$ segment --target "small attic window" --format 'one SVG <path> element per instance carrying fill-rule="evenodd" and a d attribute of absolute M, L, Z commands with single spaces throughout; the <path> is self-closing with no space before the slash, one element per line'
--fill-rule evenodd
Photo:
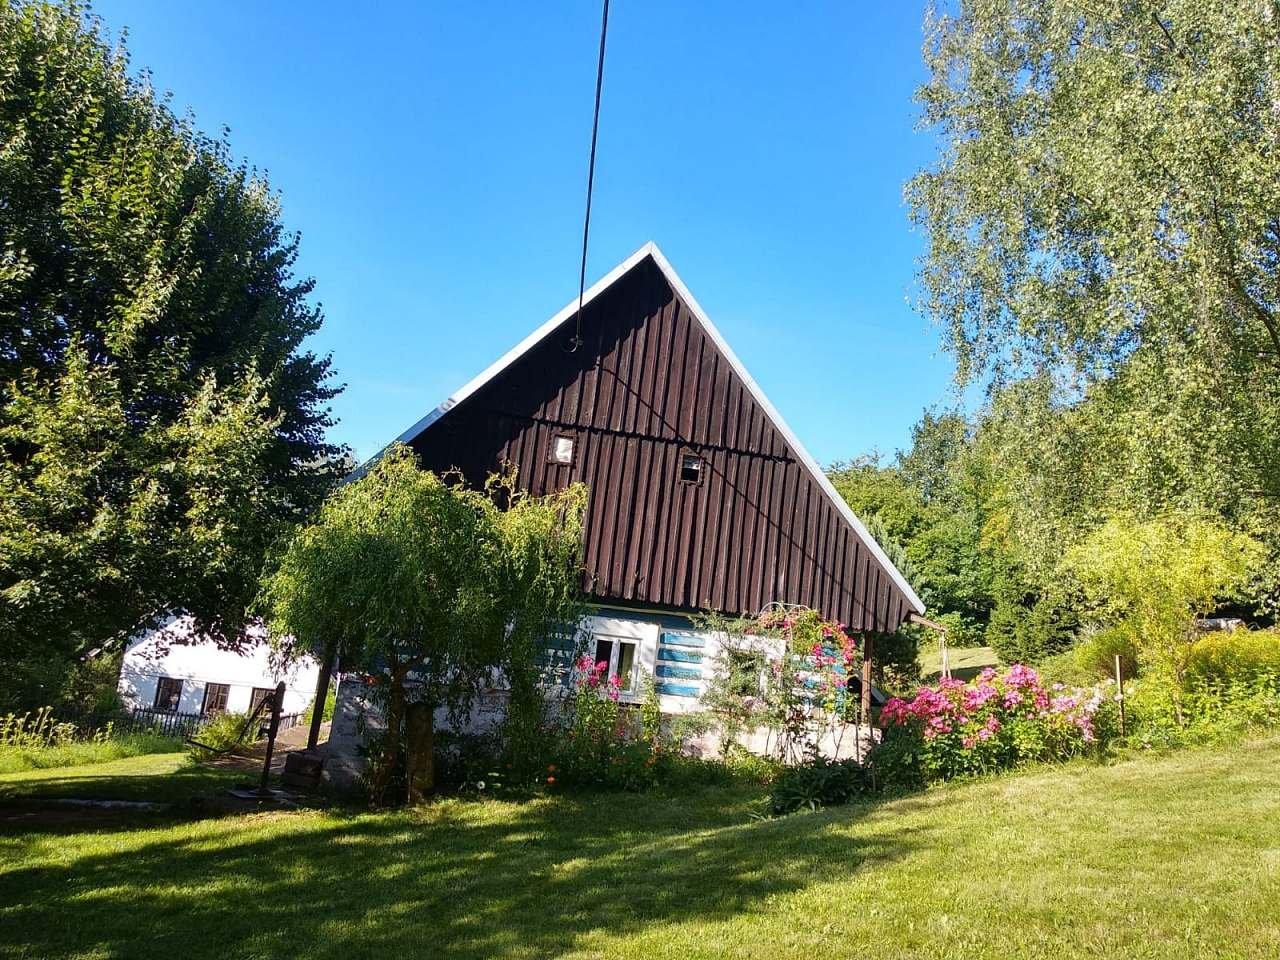
<path fill-rule="evenodd" d="M 701 458 L 695 454 L 686 453 L 681 456 L 680 475 L 681 482 L 696 484 L 701 481 L 703 463 Z"/>
<path fill-rule="evenodd" d="M 575 438 L 567 435 L 556 435 L 552 438 L 548 453 L 548 461 L 555 464 L 569 465 L 573 462 L 575 447 Z"/>

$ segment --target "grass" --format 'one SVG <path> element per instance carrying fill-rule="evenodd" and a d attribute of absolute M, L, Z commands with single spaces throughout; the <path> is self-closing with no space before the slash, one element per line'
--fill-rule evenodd
<path fill-rule="evenodd" d="M 40 769 L 0 775 L 0 801 L 70 798 L 83 798 L 165 802 L 176 802 L 230 787 L 251 778 L 239 770 L 191 764 L 186 753 L 146 754 L 119 760 L 73 767 Z"/>
<path fill-rule="evenodd" d="M 0 836 L 0 957 L 124 957 L 507 958 L 553 957 L 926 958 L 1174 957 L 1272 958 L 1280 938 L 1280 799 L 1275 788 L 1280 738 L 1241 742 L 1220 750 L 1137 757 L 1109 766 L 1080 764 L 945 788 L 876 806 L 849 807 L 766 822 L 748 818 L 756 794 L 745 788 L 708 789 L 684 795 L 550 797 L 525 803 L 447 801 L 419 811 L 374 814 L 309 810 L 187 821 L 146 821 L 85 830 L 50 824 Z M 156 758 L 138 758 L 61 777 L 106 791 L 121 783 L 190 775 L 173 760 L 164 775 Z M 49 788 L 42 775 L 3 781 L 15 793 Z"/>
<path fill-rule="evenodd" d="M 147 732 L 113 736 L 100 742 L 88 740 L 70 742 L 58 745 L 24 746 L 0 745 L 0 775 L 38 769 L 79 766 L 108 762 L 141 755 L 167 753 L 182 749 L 182 739 Z"/>
<path fill-rule="evenodd" d="M 987 667 L 998 667 L 999 663 L 997 655 L 992 647 L 971 647 L 951 648 L 949 652 L 949 660 L 952 677 L 963 680 L 970 680 Z M 920 653 L 919 662 L 922 677 L 927 681 L 936 680 L 942 674 L 942 658 L 940 650 L 934 649 Z"/>

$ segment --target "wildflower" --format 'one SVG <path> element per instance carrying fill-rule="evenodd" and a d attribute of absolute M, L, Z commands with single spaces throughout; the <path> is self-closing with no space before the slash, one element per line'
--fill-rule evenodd
<path fill-rule="evenodd" d="M 556 778 L 553 776 L 549 776 L 546 778 L 546 782 L 548 785 L 552 785 L 556 783 Z"/>
<path fill-rule="evenodd" d="M 557 769 L 556 765 L 553 763 L 548 765 L 548 773 L 554 773 Z"/>

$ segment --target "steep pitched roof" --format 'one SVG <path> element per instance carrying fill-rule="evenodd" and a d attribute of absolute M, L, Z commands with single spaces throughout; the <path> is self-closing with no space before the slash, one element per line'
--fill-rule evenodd
<path fill-rule="evenodd" d="M 916 613 L 924 613 L 924 604 L 872 535 L 830 483 L 826 475 L 768 399 L 656 245 L 650 241 L 633 253 L 586 291 L 583 301 L 584 308 L 647 259 L 652 261 L 722 355 L 776 430 L 786 441 L 803 467 L 878 564 L 886 573 Z M 573 317 L 578 305 L 576 298 L 505 354 L 400 435 L 396 440 L 411 445 L 431 427 L 509 368 Z"/>

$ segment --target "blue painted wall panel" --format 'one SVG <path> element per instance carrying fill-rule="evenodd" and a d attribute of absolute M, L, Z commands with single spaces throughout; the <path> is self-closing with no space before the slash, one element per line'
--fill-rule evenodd
<path fill-rule="evenodd" d="M 680 679 L 701 679 L 702 675 L 701 669 L 696 667 L 681 667 L 659 664 L 656 668 L 656 676 L 661 677 Z"/>
<path fill-rule="evenodd" d="M 701 663 L 703 658 L 702 654 L 663 646 L 660 646 L 658 652 L 658 659 L 672 661 L 694 663 Z"/>
<path fill-rule="evenodd" d="M 665 683 L 659 683 L 655 685 L 656 691 L 662 695 L 693 698 L 698 696 L 700 692 L 698 688 L 694 686 L 690 686 Z"/>

